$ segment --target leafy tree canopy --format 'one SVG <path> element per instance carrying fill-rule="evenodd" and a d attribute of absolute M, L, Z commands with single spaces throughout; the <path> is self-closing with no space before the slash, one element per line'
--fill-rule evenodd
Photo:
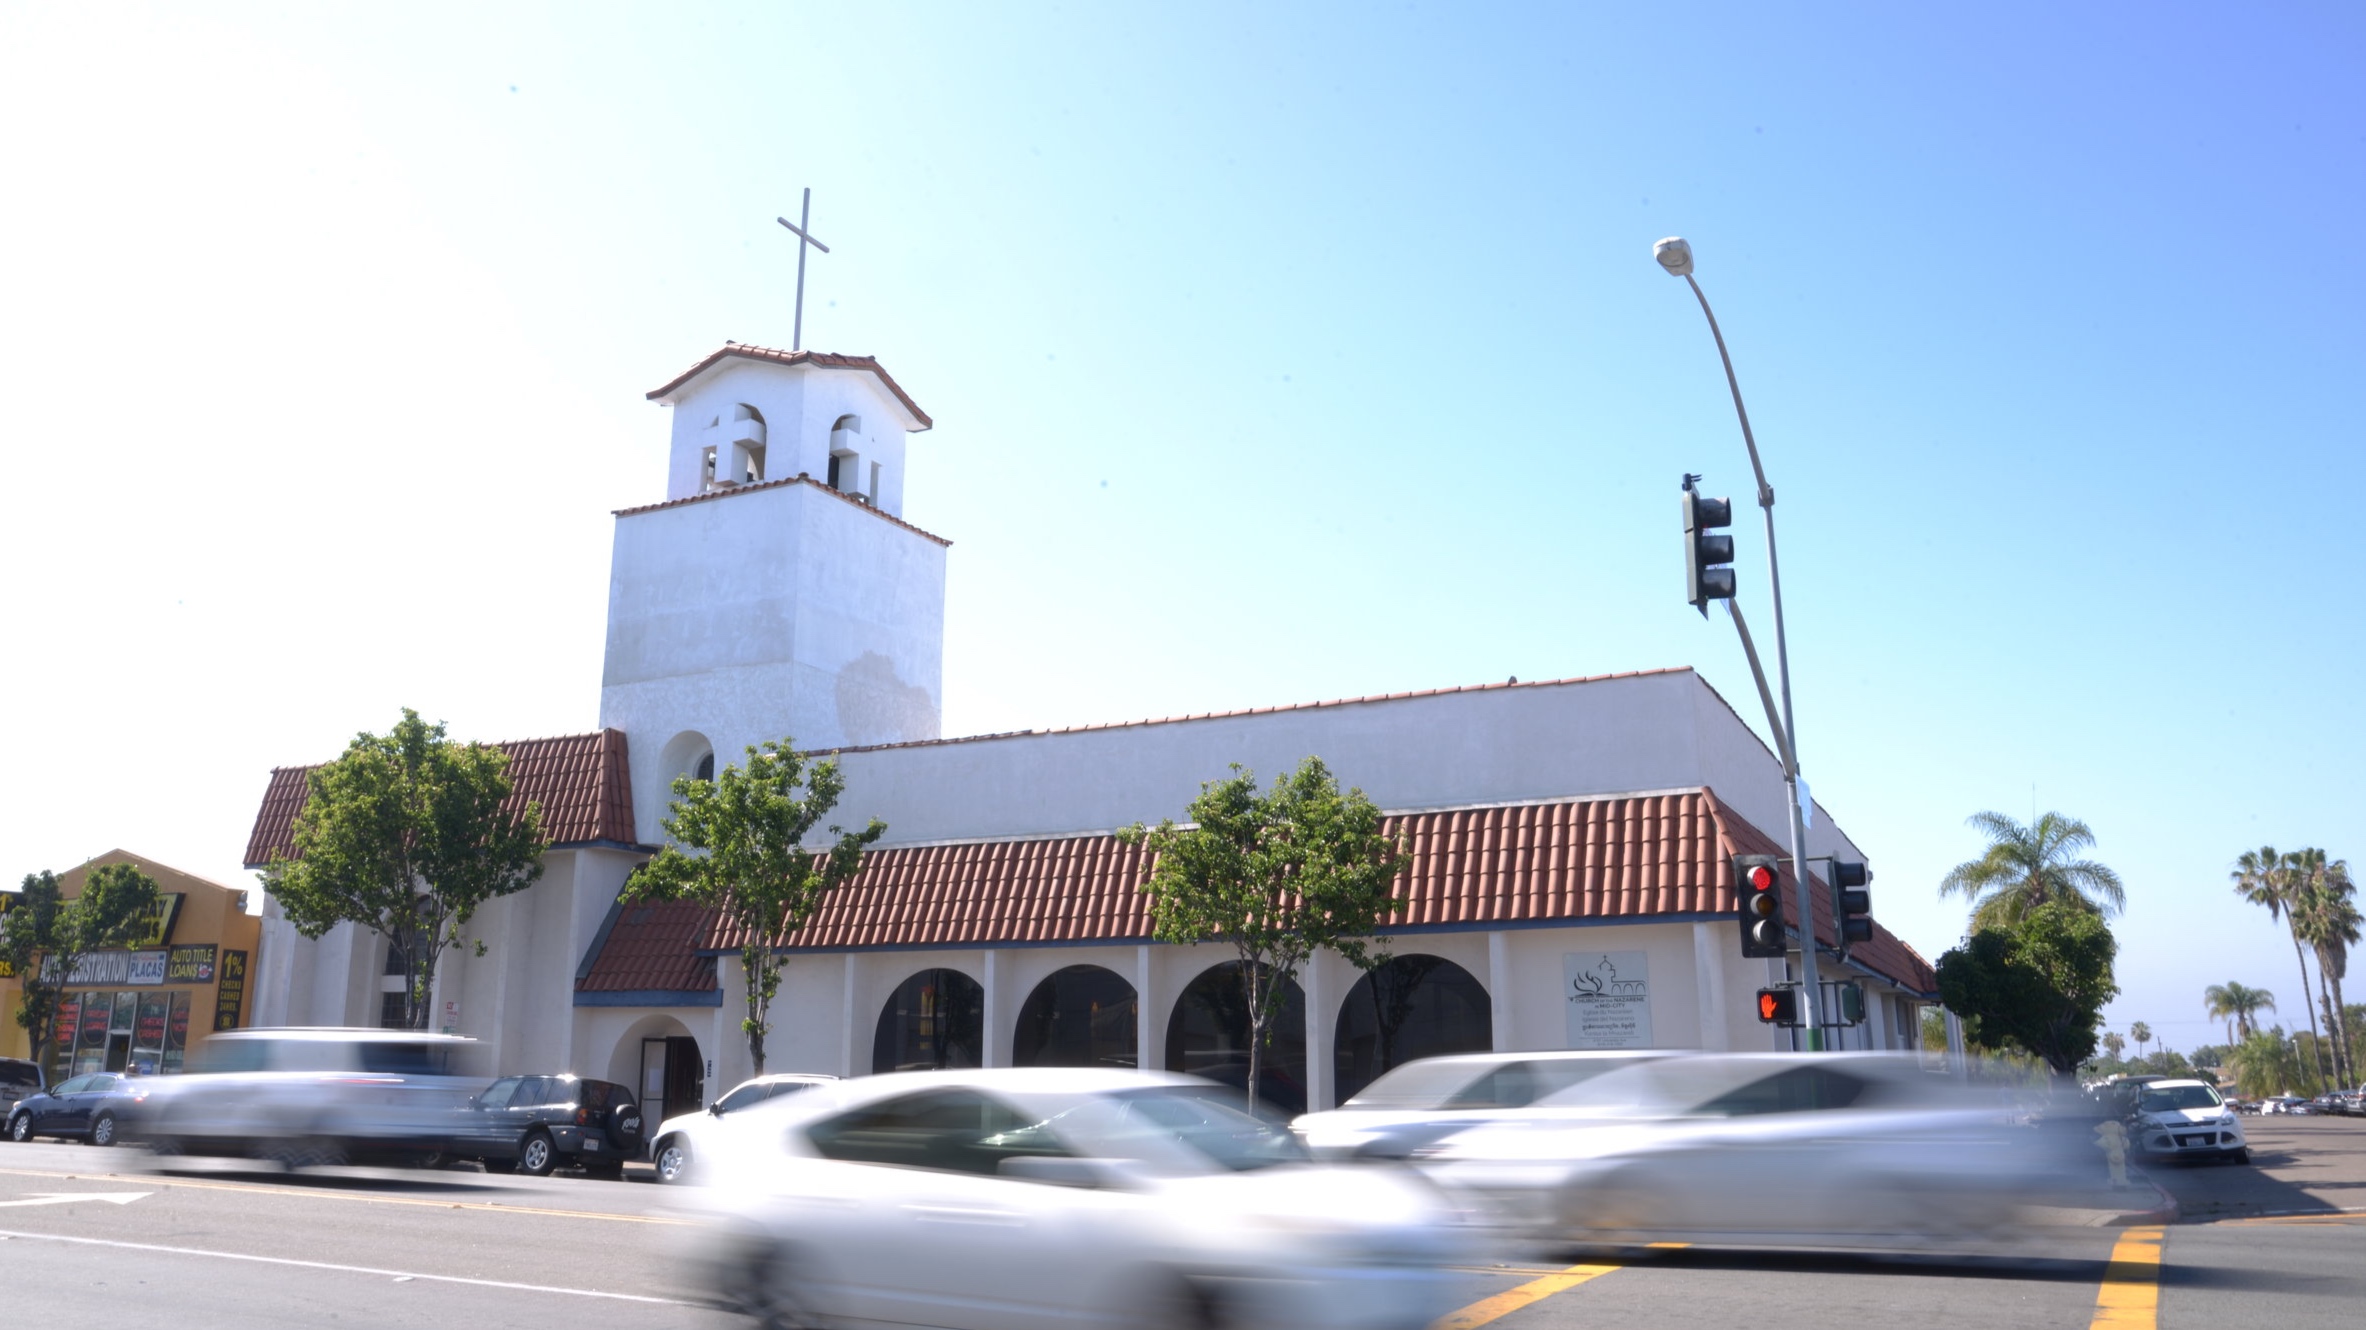
<path fill-rule="evenodd" d="M 2096 1050 L 2101 1009 L 2119 991 L 2112 977 L 2117 945 L 2099 913 L 2084 903 L 2057 899 L 2028 910 L 2011 926 L 1981 928 L 1962 946 L 1943 954 L 1937 968 L 1943 1003 L 1966 1021 L 1968 1035 L 1986 1048 L 2016 1047 L 2046 1062 L 2057 1075 L 2068 1076 Z"/>
<path fill-rule="evenodd" d="M 460 931 L 483 902 L 523 890 L 540 876 L 546 846 L 537 805 L 512 814 L 502 807 L 512 790 L 506 753 L 494 746 L 450 741 L 442 724 L 429 725 L 408 707 L 388 734 L 358 734 L 341 757 L 310 772 L 307 802 L 295 820 L 293 857 L 275 858 L 260 876 L 297 930 L 314 939 L 346 921 L 382 935 L 406 974 L 405 1013 L 407 1028 L 426 1029 L 436 967 L 442 951 L 460 945 Z"/>
<path fill-rule="evenodd" d="M 746 1015 L 742 1022 L 756 1074 L 764 1074 L 770 1003 L 777 996 L 783 960 L 775 949 L 778 940 L 802 927 L 830 891 L 859 873 L 862 850 L 883 836 L 886 824 L 874 818 L 858 833 L 828 826 L 835 843 L 809 850 L 803 842 L 836 805 L 845 787 L 836 761 L 807 762 L 786 739 L 746 749 L 747 765 L 726 767 L 710 781 L 687 776 L 674 780 L 671 814 L 661 823 L 669 843 L 656 857 L 633 874 L 623 893 L 625 900 L 689 900 L 720 912 L 745 939 L 741 952 L 746 981 Z"/>
<path fill-rule="evenodd" d="M 43 1062 L 56 1033 L 54 1026 L 59 1004 L 74 969 L 92 952 L 126 947 L 138 940 L 158 899 L 157 883 L 134 864 L 114 863 L 93 867 L 75 897 L 65 897 L 54 874 L 47 871 L 26 875 L 16 896 L 0 898 L 8 906 L 0 915 L 0 962 L 21 981 L 16 1023 L 27 1030 L 33 1060 Z"/>
<path fill-rule="evenodd" d="M 1236 763 L 1229 778 L 1208 782 L 1186 809 L 1190 824 L 1135 825 L 1117 833 L 1125 843 L 1148 846 L 1157 856 L 1146 883 L 1154 937 L 1172 943 L 1224 942 L 1239 956 L 1250 1028 L 1249 1099 L 1254 1108 L 1260 1056 L 1287 984 L 1314 953 L 1329 949 L 1365 971 L 1385 962 L 1377 935 L 1389 915 L 1404 907 L 1391 891 L 1405 858 L 1400 841 L 1382 829 L 1382 813 L 1358 788 L 1343 792 L 1321 759 L 1312 757 L 1261 794 L 1253 774 Z"/>

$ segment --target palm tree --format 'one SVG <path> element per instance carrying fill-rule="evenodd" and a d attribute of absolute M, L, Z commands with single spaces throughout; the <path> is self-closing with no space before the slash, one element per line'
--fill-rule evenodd
<path fill-rule="evenodd" d="M 1974 814 L 1967 823 L 1987 835 L 1990 845 L 1980 858 L 1960 864 L 1946 875 L 1939 887 L 1941 895 L 1960 894 L 1974 901 L 1973 930 L 2016 923 L 2027 910 L 2057 899 L 2070 900 L 2108 916 L 2125 905 L 2124 887 L 2114 871 L 2099 862 L 2069 857 L 2094 845 L 2094 835 L 2084 822 L 2048 811 L 2026 827 L 2000 812 L 1988 811 Z"/>
<path fill-rule="evenodd" d="M 2138 1045 L 2139 1061 L 2143 1056 L 2143 1046 L 2152 1038 L 2152 1032 L 2146 1023 L 2140 1021 L 2132 1024 L 2128 1036 Z"/>
<path fill-rule="evenodd" d="M 2312 1038 L 2316 1035 L 2315 1013 L 2306 996 L 2309 992 L 2308 970 L 2296 919 L 2292 917 L 2291 907 L 2295 902 L 2293 884 L 2296 876 L 2290 862 L 2294 856 L 2280 855 L 2271 847 L 2261 847 L 2257 852 L 2247 851 L 2238 857 L 2236 869 L 2229 875 L 2238 894 L 2247 901 L 2265 907 L 2273 921 L 2285 922 L 2292 928 L 2296 959 L 2301 971 L 2303 1006 L 2308 1008 Z"/>
<path fill-rule="evenodd" d="M 2274 994 L 2264 989 L 2253 989 L 2236 981 L 2221 985 L 2211 985 L 2205 990 L 2206 1014 L 2212 1018 L 2228 1019 L 2233 1022 L 2229 1035 L 2230 1046 L 2249 1038 L 2255 1027 L 2254 1016 L 2260 1009 L 2275 1010 Z"/>
<path fill-rule="evenodd" d="M 2115 1063 L 2120 1061 L 2126 1042 L 2122 1036 L 2115 1032 L 2106 1031 L 2101 1037 L 2101 1043 L 2108 1059 Z"/>
<path fill-rule="evenodd" d="M 2270 1031 L 2255 1033 L 2226 1055 L 2226 1064 L 2235 1076 L 2238 1088 L 2247 1096 L 2258 1097 L 2289 1091 L 2300 1082 L 2301 1058 L 2279 1025 Z"/>
<path fill-rule="evenodd" d="M 2333 1043 L 2334 1073 L 2339 1083 L 2348 1084 L 2356 1078 L 2356 1068 L 2349 1062 L 2349 1037 L 2340 982 L 2346 975 L 2347 949 L 2361 941 L 2361 916 L 2354 899 L 2355 892 L 2344 861 L 2330 860 L 2323 849 L 2310 848 L 2294 853 L 2293 866 L 2298 877 L 2298 902 L 2294 912 L 2296 932 L 2317 952 L 2319 986 Z"/>

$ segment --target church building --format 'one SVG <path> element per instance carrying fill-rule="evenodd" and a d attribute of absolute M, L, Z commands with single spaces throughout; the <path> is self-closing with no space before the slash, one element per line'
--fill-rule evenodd
<path fill-rule="evenodd" d="M 782 736 L 839 759 L 847 790 L 831 821 L 887 823 L 860 875 L 776 946 L 790 958 L 773 1010 L 767 1069 L 857 1074 L 924 1066 L 1117 1065 L 1244 1079 L 1244 1026 L 1229 947 L 1153 943 L 1143 893 L 1148 857 L 1116 840 L 1117 828 L 1171 817 L 1236 762 L 1271 780 L 1313 754 L 1382 807 L 1411 853 L 1383 966 L 1367 974 L 1328 954 L 1305 969 L 1279 1022 L 1263 1093 L 1286 1108 L 1331 1106 L 1397 1063 L 1439 1052 L 1600 1047 L 1790 1048 L 1795 1035 L 1755 1021 L 1754 990 L 1791 977 L 1785 962 L 1742 958 L 1730 856 L 1775 852 L 1788 815 L 1779 763 L 1715 689 L 1689 668 L 1437 690 L 1049 730 L 944 738 L 939 725 L 947 539 L 907 520 L 903 499 L 912 438 L 934 422 L 876 359 L 728 344 L 647 395 L 673 412 L 663 500 L 617 511 L 598 728 L 585 734 L 506 743 L 517 803 L 538 802 L 551 844 L 539 882 L 480 910 L 467 931 L 486 948 L 446 953 L 432 1000 L 436 1026 L 483 1040 L 499 1073 L 564 1070 L 634 1085 L 661 1115 L 706 1101 L 748 1075 L 736 935 L 693 905 L 620 905 L 618 890 L 659 845 L 671 784 Z M 262 1024 L 378 1024 L 402 984 L 380 938 L 347 925 L 304 941 L 268 902 L 255 1014 Z M 1937 984 L 1929 964 L 1883 928 L 1843 959 L 1831 950 L 1829 893 L 1814 877 L 1826 977 L 1863 984 L 1865 1016 L 1836 1037 L 1846 1047 L 1911 1048 Z M 274 770 L 245 854 L 252 867 L 289 851 L 309 767 Z M 1821 807 L 1814 809 L 1808 855 L 1864 858 Z"/>

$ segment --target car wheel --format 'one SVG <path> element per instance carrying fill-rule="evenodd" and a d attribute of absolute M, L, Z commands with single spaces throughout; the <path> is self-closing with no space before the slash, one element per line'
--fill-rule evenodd
<path fill-rule="evenodd" d="M 684 1182 L 690 1162 L 690 1146 L 678 1137 L 669 1137 L 660 1143 L 653 1160 L 657 1180 L 662 1184 L 676 1184 Z"/>
<path fill-rule="evenodd" d="M 8 1134 L 13 1141 L 21 1143 L 29 1143 L 34 1136 L 32 1115 L 28 1112 L 18 1114 L 11 1120 Z"/>
<path fill-rule="evenodd" d="M 291 1173 L 307 1167 L 322 1167 L 340 1165 L 346 1162 L 346 1153 L 333 1141 L 323 1137 L 296 1136 L 280 1140 L 268 1147 L 265 1157 L 278 1164 Z"/>
<path fill-rule="evenodd" d="M 116 1142 L 116 1121 L 112 1113 L 100 1113 L 94 1118 L 89 1139 L 92 1145 L 102 1147 L 112 1147 Z"/>
<path fill-rule="evenodd" d="M 2241 1165 L 2248 1165 L 2251 1161 L 2251 1154 L 2247 1146 L 2236 1149 L 2227 1156 L 2229 1162 Z"/>
<path fill-rule="evenodd" d="M 539 1177 L 549 1175 L 556 1163 L 555 1146 L 547 1133 L 537 1130 L 528 1134 L 522 1142 L 516 1164 L 516 1171 L 529 1176 Z"/>

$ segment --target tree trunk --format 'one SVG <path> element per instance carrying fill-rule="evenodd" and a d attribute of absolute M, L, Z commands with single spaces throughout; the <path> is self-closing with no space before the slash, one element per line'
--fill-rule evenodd
<path fill-rule="evenodd" d="M 2337 1024 L 2336 1045 L 2348 1069 L 2346 1084 L 2356 1086 L 2360 1079 L 2356 1058 L 2356 1049 L 2351 1038 L 2347 1007 L 2342 989 L 2340 973 L 2334 972 L 2331 980 L 2333 992 L 2333 1018 Z"/>
<path fill-rule="evenodd" d="M 2309 1014 L 2312 1043 L 2310 1066 L 2313 1076 L 2317 1071 L 2317 1065 L 2322 1056 L 2321 1038 L 2318 1034 L 2314 1007 L 2307 1001 L 2308 979 L 2308 970 L 2296 923 L 2287 912 L 2287 921 L 2292 925 L 2296 959 L 2299 964 L 2302 982 L 2301 992 L 2304 1009 Z M 2317 1090 L 2322 1090 L 2321 1076 L 2317 1076 Z"/>
<path fill-rule="evenodd" d="M 1245 1089 L 1247 1111 L 1252 1117 L 1256 1117 L 1258 1079 L 1261 1068 L 1262 1037 L 1264 1021 L 1263 987 L 1258 981 L 1258 962 L 1244 959 L 1241 970 L 1246 995 L 1249 1026 L 1249 1043 Z"/>
<path fill-rule="evenodd" d="M 748 1017 L 742 1026 L 748 1040 L 754 1077 L 765 1074 L 765 1040 L 768 1022 L 769 994 L 775 990 L 777 981 L 771 971 L 775 963 L 769 952 L 761 948 L 749 948 L 743 951 L 743 969 Z"/>

